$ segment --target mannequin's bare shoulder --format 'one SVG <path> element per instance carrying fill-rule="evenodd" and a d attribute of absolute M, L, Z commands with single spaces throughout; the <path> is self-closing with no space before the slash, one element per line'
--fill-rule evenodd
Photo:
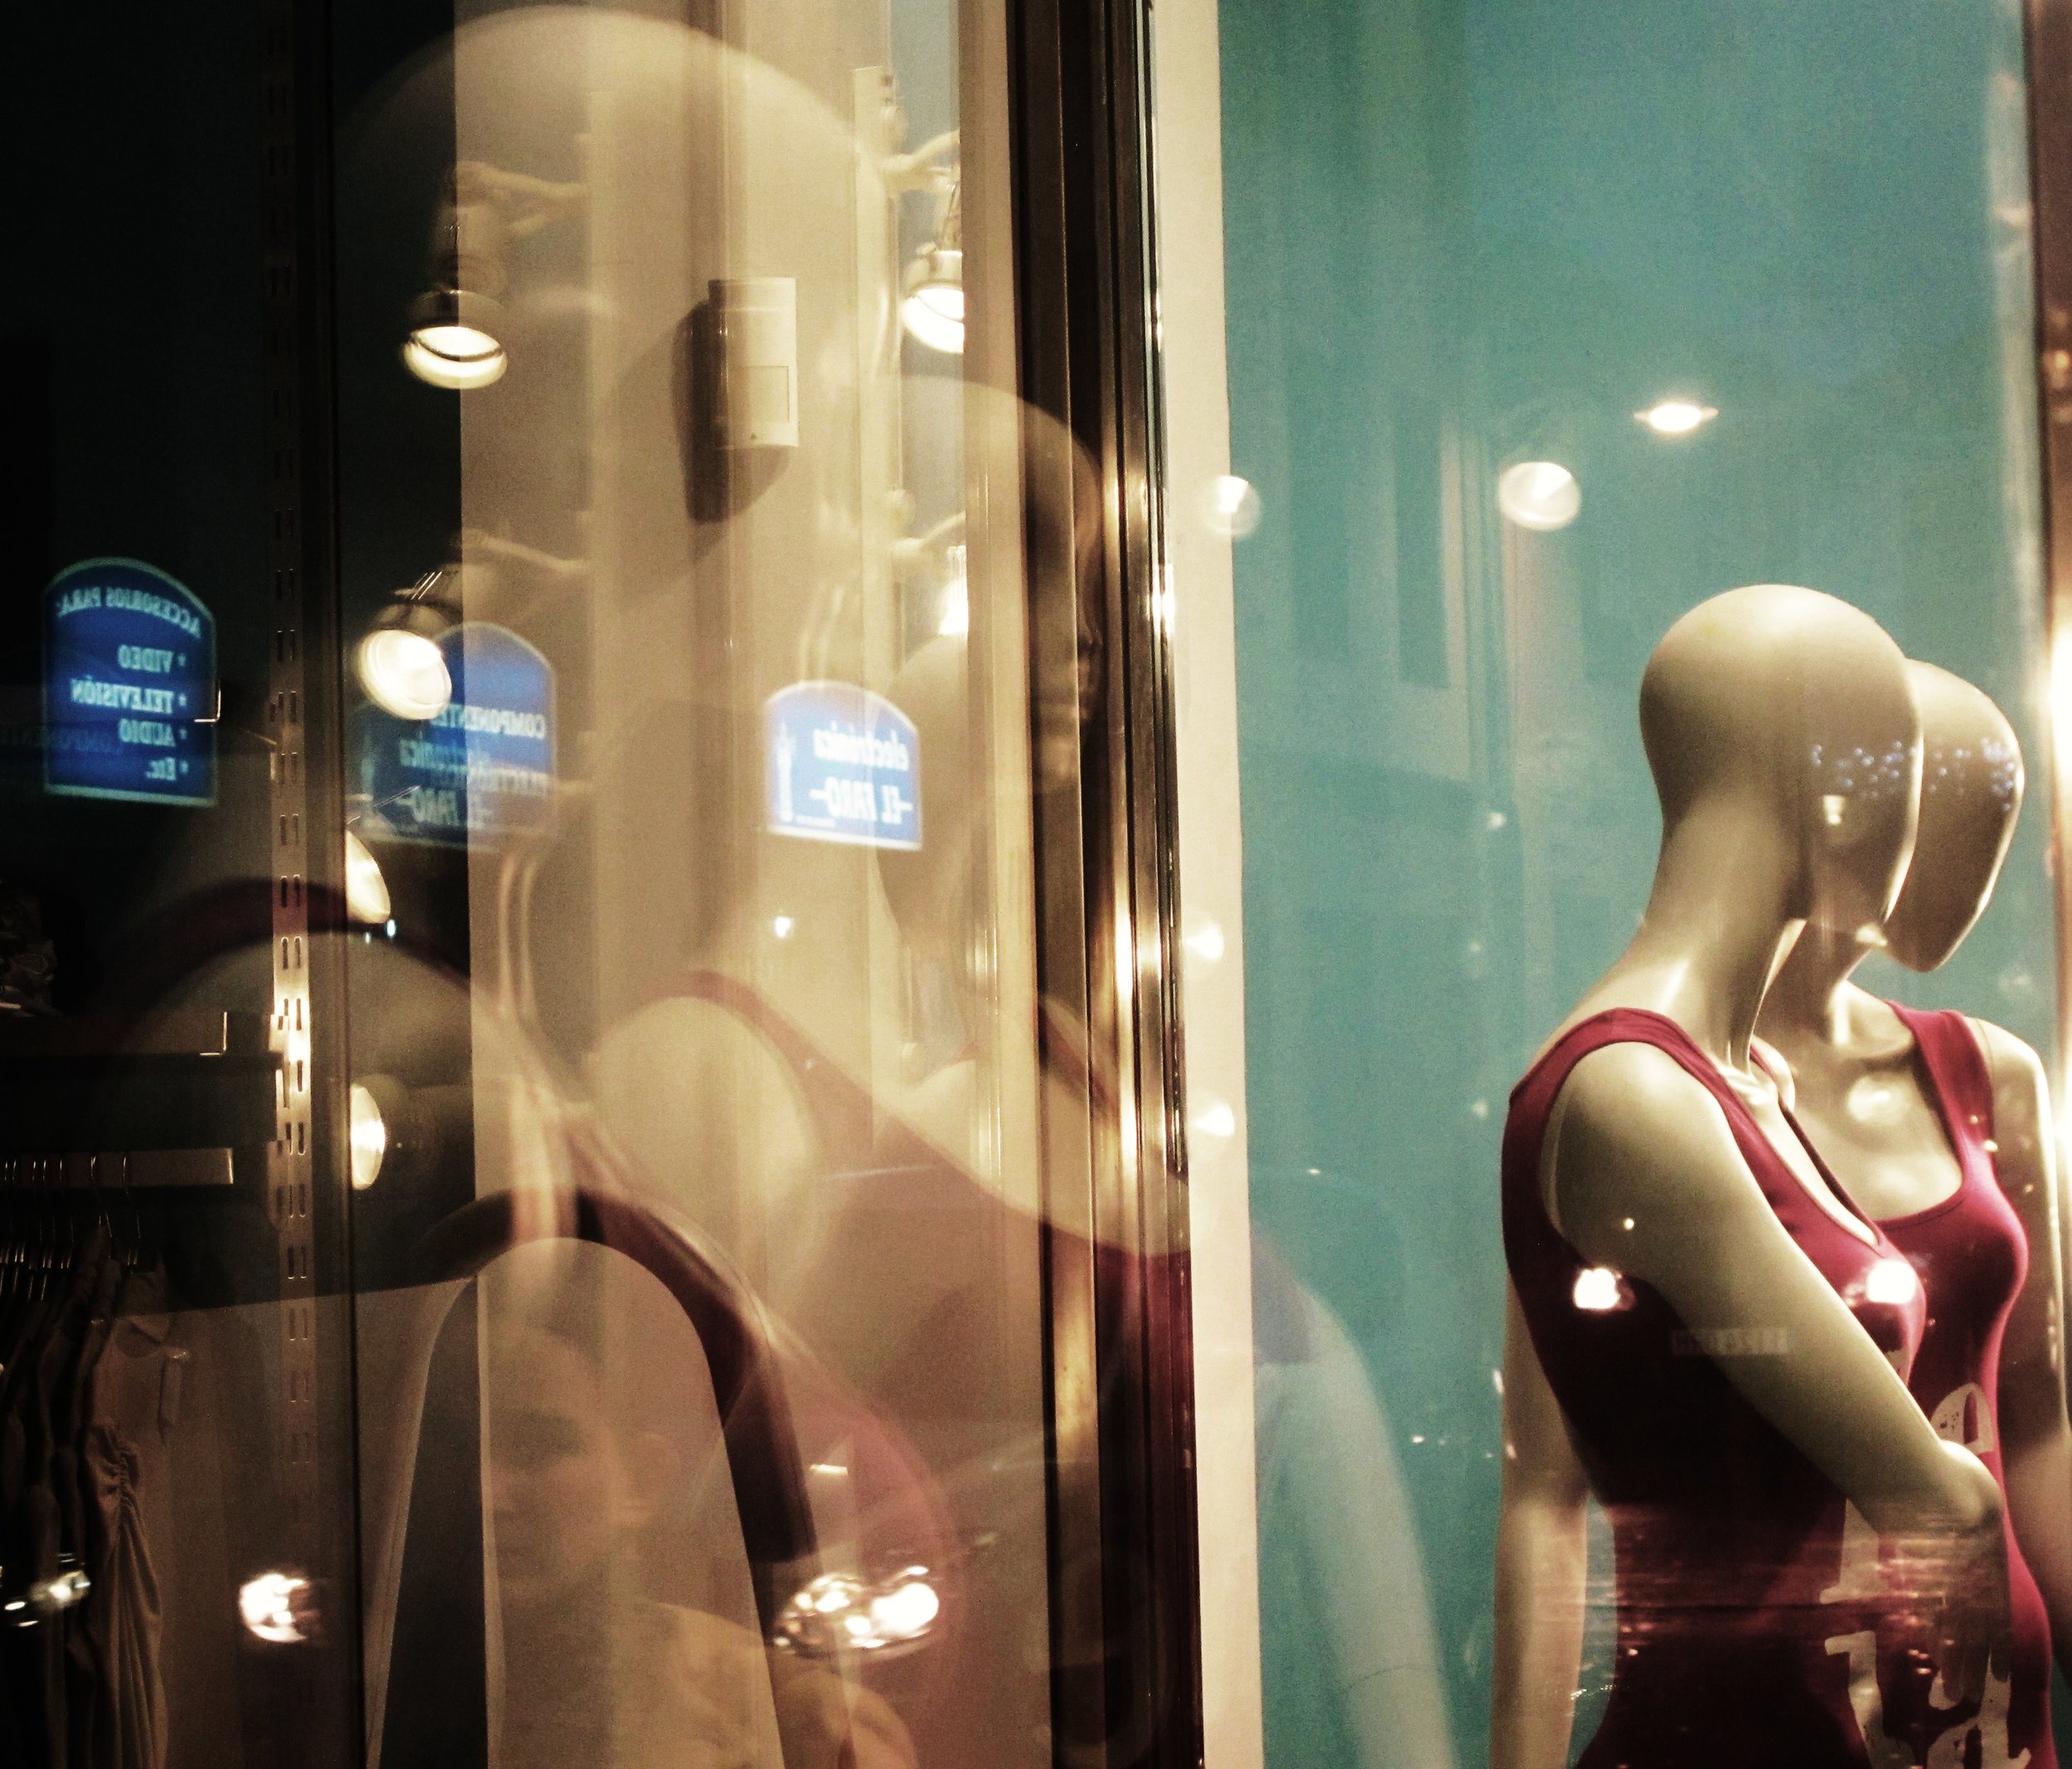
<path fill-rule="evenodd" d="M 1650 1044 L 1622 1043 L 1603 1046 L 1580 1060 L 1562 1085 L 1552 1120 L 1543 1173 L 1563 1235 L 1581 1253 L 1636 1271 L 1634 1255 L 1658 1237 L 1657 1225 L 1761 1200 L 1724 1114 L 1711 1091 L 1668 1053 Z"/>
<path fill-rule="evenodd" d="M 2020 1037 L 1992 1022 L 1973 1018 L 1969 1022 L 1985 1057 L 1993 1100 L 1992 1136 L 1997 1147 L 1997 1164 L 2003 1185 L 2020 1208 L 2026 1187 L 2041 1182 L 2050 1187 L 2055 1163 L 2050 1158 L 2051 1114 L 2048 1077 L 2040 1055 Z"/>
<path fill-rule="evenodd" d="M 1967 1016 L 1984 1055 L 1997 1102 L 2003 1094 L 2016 1097 L 2047 1097 L 2047 1078 L 2041 1058 L 2031 1045 L 2014 1033 L 1991 1022 Z"/>

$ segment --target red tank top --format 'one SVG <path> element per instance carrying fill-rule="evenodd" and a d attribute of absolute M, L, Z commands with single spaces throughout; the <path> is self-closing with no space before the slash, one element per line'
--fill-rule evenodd
<path fill-rule="evenodd" d="M 1961 1013 L 1915 1011 L 1892 1004 L 1916 1040 L 1918 1071 L 1924 1095 L 1939 1114 L 1961 1172 L 1959 1188 L 1951 1197 L 1921 1212 L 1880 1220 L 1881 1228 L 1916 1268 L 1926 1293 L 1929 1318 L 1909 1382 L 1915 1398 L 1943 1436 L 1973 1451 L 2004 1486 L 1997 1410 L 1997 1380 L 2003 1331 L 2027 1271 L 2028 1251 L 2021 1222 L 2001 1190 L 1992 1158 L 1992 1095 L 1989 1073 L 1973 1029 Z M 1932 1666 L 1900 1651 L 1881 1654 L 1881 1674 L 1890 1732 L 1910 1750 L 1912 1762 L 2006 1769 L 2028 1754 L 2028 1769 L 2055 1769 L 2049 1708 L 2050 1646 L 2047 1614 L 2009 1525 L 2007 1536 L 2012 1642 L 2009 1660 L 1992 1667 L 1983 1703 L 1937 1704 Z"/>
<path fill-rule="evenodd" d="M 1900 1618 L 1876 1580 L 1876 1539 L 1870 1537 L 1871 1578 L 1843 1579 L 1846 1502 L 1836 1486 L 1745 1401 L 1722 1371 L 1729 1359 L 1780 1355 L 1784 1349 L 1759 1322 L 1719 1327 L 1683 1321 L 1651 1285 L 1591 1265 L 1564 1240 L 1545 1210 L 1540 1164 L 1546 1128 L 1560 1089 L 1579 1060 L 1605 1045 L 1641 1042 L 1663 1051 L 1714 1096 L 1769 1208 L 1880 1348 L 1905 1369 L 1922 1336 L 1924 1309 L 1918 1284 L 1894 1287 L 1888 1269 L 1900 1255 L 1853 1207 L 1808 1145 L 1822 1178 L 1869 1237 L 1850 1232 L 1810 1195 L 1715 1065 L 1673 1021 L 1648 1011 L 1618 1008 L 1590 1017 L 1566 1032 L 1514 1090 L 1503 1146 L 1502 1208 L 1508 1267 L 1531 1338 L 1615 1539 L 1617 1624 L 1614 1680 L 1601 1722 L 1577 1769 L 1862 1769 L 1895 1762 L 1878 1728 L 1876 1658 Z"/>

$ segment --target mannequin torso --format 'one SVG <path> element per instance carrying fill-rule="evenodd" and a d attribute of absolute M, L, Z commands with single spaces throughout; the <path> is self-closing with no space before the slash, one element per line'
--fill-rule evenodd
<path fill-rule="evenodd" d="M 1809 914 L 1850 926 L 1883 917 L 1910 848 L 1919 760 L 1919 723 L 1898 650 L 1866 616 L 1814 592 L 1767 585 L 1716 597 L 1684 617 L 1658 646 L 1643 686 L 1642 724 L 1665 814 L 1663 850 L 1640 933 L 1571 1015 L 1556 1040 L 1610 1009 L 1639 1009 L 1667 1022 L 1688 1049 L 1622 1039 L 1588 1051 L 1561 1079 L 1532 1151 L 1547 1221 L 1569 1254 L 1655 1299 L 1693 1345 L 1757 1343 L 1776 1355 L 1706 1357 L 1725 1384 L 1827 1486 L 1837 1530 L 1844 1496 L 1881 1531 L 1925 1533 L 1970 1561 L 1994 1552 L 2000 1494 L 1975 1457 L 1939 1441 L 1838 1289 L 1843 1238 L 1876 1254 L 1876 1233 L 1832 1194 L 1748 1054 L 1758 1010 L 1779 955 Z M 1522 1277 L 1547 1258 L 1506 1224 L 1514 1280 L 1506 1356 L 1504 1502 L 1500 1527 L 1493 1762 L 1503 1769 L 1552 1769 L 1566 1761 L 1581 1625 L 1583 1469 L 1571 1435 L 1581 1394 L 1552 1383 L 1545 1360 L 1571 1326 L 1561 1298 Z M 1978 1622 L 1966 1617 L 1964 1665 L 1950 1661 L 1951 1682 L 1977 1679 Z M 1621 1608 L 1648 1568 L 1621 1562 Z M 1846 1754 L 1804 1761 L 1870 1762 L 1868 1728 Z M 1684 1758 L 1642 1755 L 1621 1759 L 1643 1769 Z M 1738 1139 L 1726 1100 L 1750 1109 Z M 1733 1612 L 1712 1612 L 1731 1634 Z"/>

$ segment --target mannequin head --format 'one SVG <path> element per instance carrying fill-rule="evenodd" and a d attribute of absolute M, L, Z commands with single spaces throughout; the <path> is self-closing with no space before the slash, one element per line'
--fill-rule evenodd
<path fill-rule="evenodd" d="M 1924 759 L 1915 858 L 1883 929 L 1891 956 L 1916 971 L 1934 970 L 1955 951 L 1989 902 L 2016 826 L 2024 791 L 2024 771 L 2018 742 L 2004 714 L 1982 691 L 1949 672 L 1928 664 L 1911 662 L 1907 665 L 1922 717 Z"/>
<path fill-rule="evenodd" d="M 1921 755 L 1920 723 L 1904 658 L 1895 642 L 1866 614 L 1835 598 L 1800 587 L 1758 584 L 1713 597 L 1682 616 L 1658 645 L 1644 674 L 1639 708 L 1643 738 L 1663 809 L 1664 847 L 1695 841 L 1722 866 L 1749 865 L 1758 853 L 1770 853 L 1784 871 L 1789 915 L 1834 927 L 1881 923 L 1899 889 L 1914 843 Z"/>

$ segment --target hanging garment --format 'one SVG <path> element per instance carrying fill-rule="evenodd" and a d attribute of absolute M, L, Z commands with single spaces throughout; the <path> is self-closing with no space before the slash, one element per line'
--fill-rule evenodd
<path fill-rule="evenodd" d="M 96 1564 L 90 1607 L 97 1635 L 94 1747 L 93 1762 L 81 1769 L 163 1769 L 166 1739 L 166 1702 L 160 1669 L 160 1608 L 158 1588 L 140 1504 L 140 1462 L 136 1448 L 111 1427 L 97 1421 L 87 1431 L 83 1458 L 105 1546 Z"/>
<path fill-rule="evenodd" d="M 1762 1344 L 1727 1346 L 1692 1329 L 1649 1284 L 1623 1278 L 1619 1307 L 1581 1307 L 1577 1298 L 1605 1288 L 1548 1216 L 1541 1177 L 1543 1138 L 1562 1084 L 1585 1055 L 1615 1043 L 1648 1044 L 1670 1056 L 1716 1100 L 1746 1166 L 1780 1225 L 1846 1303 L 1872 1342 L 1905 1366 L 1922 1337 L 1924 1305 L 1911 1283 L 1904 1302 L 1871 1300 L 1892 1291 L 1866 1282 L 1871 1269 L 1900 1255 L 1855 1210 L 1809 1146 L 1807 1151 L 1836 1201 L 1866 1228 L 1859 1239 L 1813 1198 L 1716 1066 L 1674 1022 L 1648 1011 L 1619 1008 L 1591 1017 L 1566 1032 L 1514 1089 L 1502 1150 L 1502 1211 L 1508 1268 L 1532 1343 L 1615 1537 L 1617 1617 L 1614 1681 L 1602 1718 L 1577 1769 L 1739 1769 L 1769 1763 L 1798 1769 L 1881 1769 L 1894 1760 L 1872 1713 L 1857 1705 L 1874 1684 L 1879 1641 L 1907 1619 L 1879 1589 L 1842 1585 L 1846 1506 L 1842 1492 L 1731 1386 L 1717 1358 L 1765 1353 Z"/>
<path fill-rule="evenodd" d="M 2021 1222 L 2000 1188 L 1993 1160 L 1992 1085 L 1977 1037 L 1962 1013 L 1916 1011 L 1891 1004 L 1915 1037 L 1919 1085 L 1940 1119 L 1960 1168 L 1960 1184 L 1953 1196 L 1925 1211 L 1880 1220 L 1880 1227 L 1917 1269 L 1929 1303 L 1926 1328 L 1910 1376 L 1910 1390 L 1941 1434 L 1973 1451 L 2004 1486 L 1998 1419 L 1998 1378 L 2002 1334 L 2028 1270 L 2028 1248 Z M 2012 1639 L 2010 1656 L 1990 1667 L 1982 1700 L 1953 1705 L 1935 1690 L 1933 1665 L 1890 1651 L 1880 1659 L 1888 1727 L 1918 1763 L 2011 1769 L 2027 1757 L 2027 1769 L 2056 1769 L 2049 1708 L 2051 1660 L 2049 1623 L 2040 1593 L 2008 1521 L 2005 1525 Z"/>

